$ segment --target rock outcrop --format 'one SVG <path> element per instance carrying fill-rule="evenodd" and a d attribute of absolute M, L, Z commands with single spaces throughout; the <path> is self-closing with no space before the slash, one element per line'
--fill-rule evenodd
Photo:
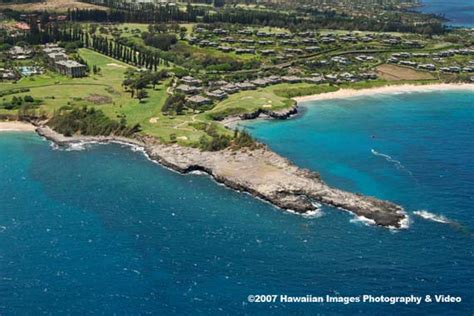
<path fill-rule="evenodd" d="M 324 183 L 318 174 L 309 170 L 297 167 L 288 160 L 265 148 L 253 150 L 245 150 L 233 151 L 229 149 L 217 152 L 204 152 L 194 148 L 162 144 L 152 137 L 140 136 L 133 139 L 118 137 L 66 137 L 53 131 L 48 127 L 41 126 L 36 129 L 39 134 L 60 145 L 64 145 L 73 142 L 118 142 L 143 147 L 150 159 L 154 160 L 165 166 L 182 173 L 187 173 L 198 170 L 206 172 L 219 182 L 233 189 L 246 192 L 284 209 L 289 209 L 299 213 L 305 213 L 316 209 L 315 202 L 333 206 L 356 214 L 372 221 L 378 225 L 388 227 L 401 228 L 407 217 L 402 207 L 387 201 L 348 192 L 333 188 Z"/>
<path fill-rule="evenodd" d="M 242 120 L 247 120 L 259 118 L 260 116 L 264 116 L 275 119 L 286 119 L 293 115 L 297 114 L 298 112 L 298 107 L 295 103 L 295 105 L 287 109 L 279 111 L 275 111 L 263 109 L 259 109 L 253 112 L 243 114 L 238 117 Z"/>

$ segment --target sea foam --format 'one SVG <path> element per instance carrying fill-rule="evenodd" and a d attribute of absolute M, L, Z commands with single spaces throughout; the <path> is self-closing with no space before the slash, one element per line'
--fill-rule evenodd
<path fill-rule="evenodd" d="M 412 172 L 405 167 L 401 162 L 393 158 L 389 155 L 387 154 L 381 153 L 373 149 L 371 149 L 371 153 L 376 156 L 378 156 L 384 158 L 386 161 L 394 164 L 398 170 L 402 170 L 406 172 L 411 176 L 413 176 Z"/>
<path fill-rule="evenodd" d="M 414 214 L 424 219 L 440 223 L 449 224 L 453 222 L 444 216 L 435 214 L 429 212 L 425 210 L 421 210 L 419 211 L 415 211 Z"/>

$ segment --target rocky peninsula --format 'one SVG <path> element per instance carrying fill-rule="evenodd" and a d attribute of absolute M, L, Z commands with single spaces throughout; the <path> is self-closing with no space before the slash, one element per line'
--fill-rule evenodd
<path fill-rule="evenodd" d="M 79 142 L 113 142 L 122 143 L 143 148 L 149 158 L 169 168 L 184 174 L 194 171 L 202 171 L 213 177 L 216 181 L 236 190 L 249 193 L 280 208 L 304 214 L 316 210 L 319 203 L 329 205 L 352 213 L 377 225 L 392 228 L 402 228 L 406 222 L 408 218 L 403 208 L 393 203 L 362 195 L 343 191 L 329 186 L 320 178 L 319 174 L 306 169 L 299 168 L 288 160 L 273 152 L 264 146 L 256 150 L 241 149 L 236 151 L 228 149 L 215 152 L 202 151 L 196 148 L 162 144 L 156 138 L 145 136 L 137 136 L 133 138 L 129 138 L 110 136 L 79 136 L 67 137 L 56 132 L 47 126 L 38 125 L 36 129 L 38 134 L 61 146 Z"/>

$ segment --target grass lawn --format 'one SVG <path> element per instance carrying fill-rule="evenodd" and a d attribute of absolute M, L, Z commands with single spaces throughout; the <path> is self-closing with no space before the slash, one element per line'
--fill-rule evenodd
<path fill-rule="evenodd" d="M 294 105 L 294 101 L 290 99 L 291 96 L 314 94 L 328 91 L 329 86 L 323 85 L 317 85 L 305 83 L 301 83 L 297 84 L 279 84 L 270 86 L 256 90 L 247 91 L 243 91 L 232 95 L 227 99 L 219 103 L 210 111 L 200 116 L 200 117 L 236 115 L 248 112 L 253 112 L 259 109 L 276 111 L 284 109 Z"/>
<path fill-rule="evenodd" d="M 44 100 L 40 109 L 51 115 L 56 110 L 66 105 L 77 107 L 84 106 L 93 106 L 101 110 L 108 116 L 114 119 L 125 116 L 129 125 L 140 124 L 144 133 L 157 137 L 166 142 L 170 140 L 170 135 L 174 134 L 182 145 L 191 145 L 199 140 L 205 133 L 192 125 L 200 120 L 192 113 L 175 117 L 162 115 L 161 109 L 167 97 L 167 87 L 169 80 L 157 86 L 153 90 L 150 86 L 147 90 L 149 97 L 141 104 L 136 98 L 132 99 L 130 93 L 125 91 L 121 85 L 124 78 L 124 73 L 130 66 L 119 61 L 88 49 L 80 49 L 79 54 L 90 66 L 95 65 L 101 68 L 100 74 L 91 74 L 87 77 L 81 78 L 70 78 L 51 71 L 41 75 L 23 78 L 16 83 L 0 83 L 0 91 L 24 88 L 30 88 L 29 92 L 19 93 L 3 97 L 1 101 L 6 101 L 14 96 L 23 96 L 28 95 Z M 17 112 L 1 109 L 0 114 L 14 114 Z"/>

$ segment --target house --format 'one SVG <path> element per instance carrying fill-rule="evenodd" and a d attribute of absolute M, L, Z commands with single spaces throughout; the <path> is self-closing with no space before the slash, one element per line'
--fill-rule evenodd
<path fill-rule="evenodd" d="M 331 37 L 322 37 L 321 40 L 321 42 L 327 44 L 336 42 L 336 39 Z"/>
<path fill-rule="evenodd" d="M 402 42 L 398 39 L 388 39 L 381 41 L 385 44 L 394 45 L 398 45 Z"/>
<path fill-rule="evenodd" d="M 249 82 L 241 82 L 243 83 L 238 83 L 237 86 L 242 90 L 252 90 L 256 89 L 256 86 L 253 84 Z"/>
<path fill-rule="evenodd" d="M 281 43 L 281 44 L 286 45 L 293 46 L 297 46 L 298 44 L 298 42 L 294 40 L 283 40 Z"/>
<path fill-rule="evenodd" d="M 181 79 L 180 81 L 186 85 L 195 86 L 200 86 L 202 83 L 202 81 L 198 79 L 196 79 L 190 76 L 186 76 L 182 78 Z"/>
<path fill-rule="evenodd" d="M 452 66 L 450 67 L 443 67 L 439 69 L 443 72 L 456 73 L 457 73 L 461 72 L 461 68 L 460 67 Z"/>
<path fill-rule="evenodd" d="M 306 45 L 316 44 L 319 42 L 316 39 L 312 38 L 306 38 L 302 40 L 302 43 Z"/>
<path fill-rule="evenodd" d="M 255 52 L 255 50 L 253 49 L 245 49 L 239 48 L 235 50 L 235 53 L 238 54 L 254 54 Z"/>
<path fill-rule="evenodd" d="M 457 73 L 461 72 L 461 68 L 456 66 L 453 66 L 449 67 L 449 72 L 453 73 Z"/>
<path fill-rule="evenodd" d="M 283 80 L 281 81 L 288 83 L 298 83 L 302 81 L 303 80 L 299 77 L 295 76 L 284 76 L 280 78 Z"/>
<path fill-rule="evenodd" d="M 373 61 L 374 59 L 374 57 L 373 56 L 361 55 L 360 55 L 355 57 L 356 60 L 361 62 L 368 61 Z"/>
<path fill-rule="evenodd" d="M 207 96 L 211 98 L 220 100 L 224 99 L 228 96 L 227 93 L 222 90 L 218 89 L 217 90 L 209 91 L 206 94 Z"/>
<path fill-rule="evenodd" d="M 399 64 L 412 67 L 416 67 L 417 65 L 417 63 L 412 61 L 406 61 L 404 60 L 399 62 L 401 63 Z"/>
<path fill-rule="evenodd" d="M 387 62 L 392 63 L 398 63 L 399 59 L 398 61 L 398 58 L 394 57 L 392 57 L 388 59 Z"/>
<path fill-rule="evenodd" d="M 0 80 L 14 80 L 18 78 L 18 75 L 11 69 L 0 68 Z"/>
<path fill-rule="evenodd" d="M 285 53 L 298 54 L 302 54 L 303 52 L 303 50 L 301 49 L 295 49 L 289 48 L 285 48 L 284 51 Z"/>
<path fill-rule="evenodd" d="M 176 87 L 176 89 L 177 91 L 188 95 L 191 95 L 199 93 L 201 90 L 201 88 L 184 84 L 181 84 Z"/>
<path fill-rule="evenodd" d="M 267 33 L 262 31 L 258 31 L 256 34 L 257 37 L 268 37 L 271 35 Z"/>
<path fill-rule="evenodd" d="M 324 78 L 321 76 L 314 76 L 312 77 L 308 77 L 304 78 L 304 81 L 308 83 L 317 84 L 324 82 Z"/>
<path fill-rule="evenodd" d="M 340 38 L 341 41 L 346 42 L 356 42 L 358 41 L 356 37 L 350 36 L 344 36 Z"/>
<path fill-rule="evenodd" d="M 43 50 L 42 49 L 43 53 L 47 55 L 53 53 L 65 53 L 65 49 L 61 47 L 57 46 L 46 46 Z"/>
<path fill-rule="evenodd" d="M 261 50 L 260 53 L 265 56 L 266 56 L 270 55 L 275 54 L 275 50 L 271 49 L 266 49 L 268 50 Z"/>
<path fill-rule="evenodd" d="M 336 57 L 332 57 L 331 60 L 333 62 L 340 63 L 338 64 L 343 64 L 345 65 L 349 63 L 349 60 L 348 62 L 347 58 L 339 56 L 334 56 Z"/>
<path fill-rule="evenodd" d="M 321 49 L 319 48 L 321 47 L 315 46 L 309 46 L 305 48 L 305 51 L 310 52 L 310 53 L 315 52 Z"/>
<path fill-rule="evenodd" d="M 413 53 L 412 56 L 418 58 L 425 58 L 429 57 L 429 54 L 427 53 Z"/>
<path fill-rule="evenodd" d="M 334 82 L 337 80 L 337 75 L 335 74 L 329 74 L 324 77 L 329 81 Z"/>
<path fill-rule="evenodd" d="M 282 38 L 280 39 L 287 38 L 292 38 L 293 36 L 292 34 L 286 33 L 277 33 L 276 36 L 278 38 Z"/>
<path fill-rule="evenodd" d="M 252 84 L 258 87 L 264 87 L 268 85 L 270 83 L 265 79 L 256 79 L 250 82 L 252 83 Z"/>
<path fill-rule="evenodd" d="M 219 29 L 214 29 L 213 32 L 214 34 L 219 35 L 224 35 L 228 33 L 228 31 L 223 29 L 217 28 Z"/>
<path fill-rule="evenodd" d="M 241 39 L 240 42 L 246 44 L 255 44 L 255 41 L 250 39 Z"/>
<path fill-rule="evenodd" d="M 231 43 L 235 43 L 237 41 L 232 37 L 228 37 L 230 36 L 226 37 L 225 37 L 221 39 L 221 42 Z"/>
<path fill-rule="evenodd" d="M 234 84 L 228 84 L 223 86 L 222 85 L 221 90 L 229 94 L 232 94 L 240 91 L 240 87 Z"/>
<path fill-rule="evenodd" d="M 11 59 L 23 60 L 28 58 L 32 56 L 33 52 L 33 50 L 27 47 L 13 46 L 13 47 L 9 49 L 8 53 Z"/>
<path fill-rule="evenodd" d="M 210 99 L 199 95 L 194 95 L 196 96 L 191 96 L 185 99 L 189 102 L 189 103 L 195 106 L 200 106 L 212 103 Z"/>
<path fill-rule="evenodd" d="M 266 80 L 271 84 L 277 84 L 281 82 L 281 78 L 282 77 L 273 75 L 269 77 Z"/>
<path fill-rule="evenodd" d="M 227 52 L 226 53 L 234 51 L 234 48 L 230 46 L 219 46 L 217 49 L 223 52 Z"/>
<path fill-rule="evenodd" d="M 355 82 L 357 78 L 355 75 L 347 72 L 340 74 L 339 77 L 347 81 Z"/>
<path fill-rule="evenodd" d="M 58 72 L 64 75 L 66 75 L 74 78 L 81 77 L 85 76 L 86 74 L 87 67 L 84 65 L 72 60 L 60 60 L 55 63 L 55 66 Z"/>
<path fill-rule="evenodd" d="M 377 74 L 374 72 L 367 72 L 365 73 L 361 73 L 357 76 L 359 77 L 366 80 L 373 80 L 377 79 Z"/>
<path fill-rule="evenodd" d="M 30 30 L 30 27 L 27 23 L 23 22 L 18 22 L 15 24 L 15 28 L 21 31 L 22 31 L 26 32 Z"/>
<path fill-rule="evenodd" d="M 430 71 L 434 71 L 436 70 L 436 66 L 433 64 L 421 64 L 417 66 L 419 67 L 417 68 Z"/>
<path fill-rule="evenodd" d="M 220 87 L 224 86 L 228 84 L 228 82 L 224 80 L 220 80 L 216 81 L 210 82 L 210 86 L 216 87 Z"/>

